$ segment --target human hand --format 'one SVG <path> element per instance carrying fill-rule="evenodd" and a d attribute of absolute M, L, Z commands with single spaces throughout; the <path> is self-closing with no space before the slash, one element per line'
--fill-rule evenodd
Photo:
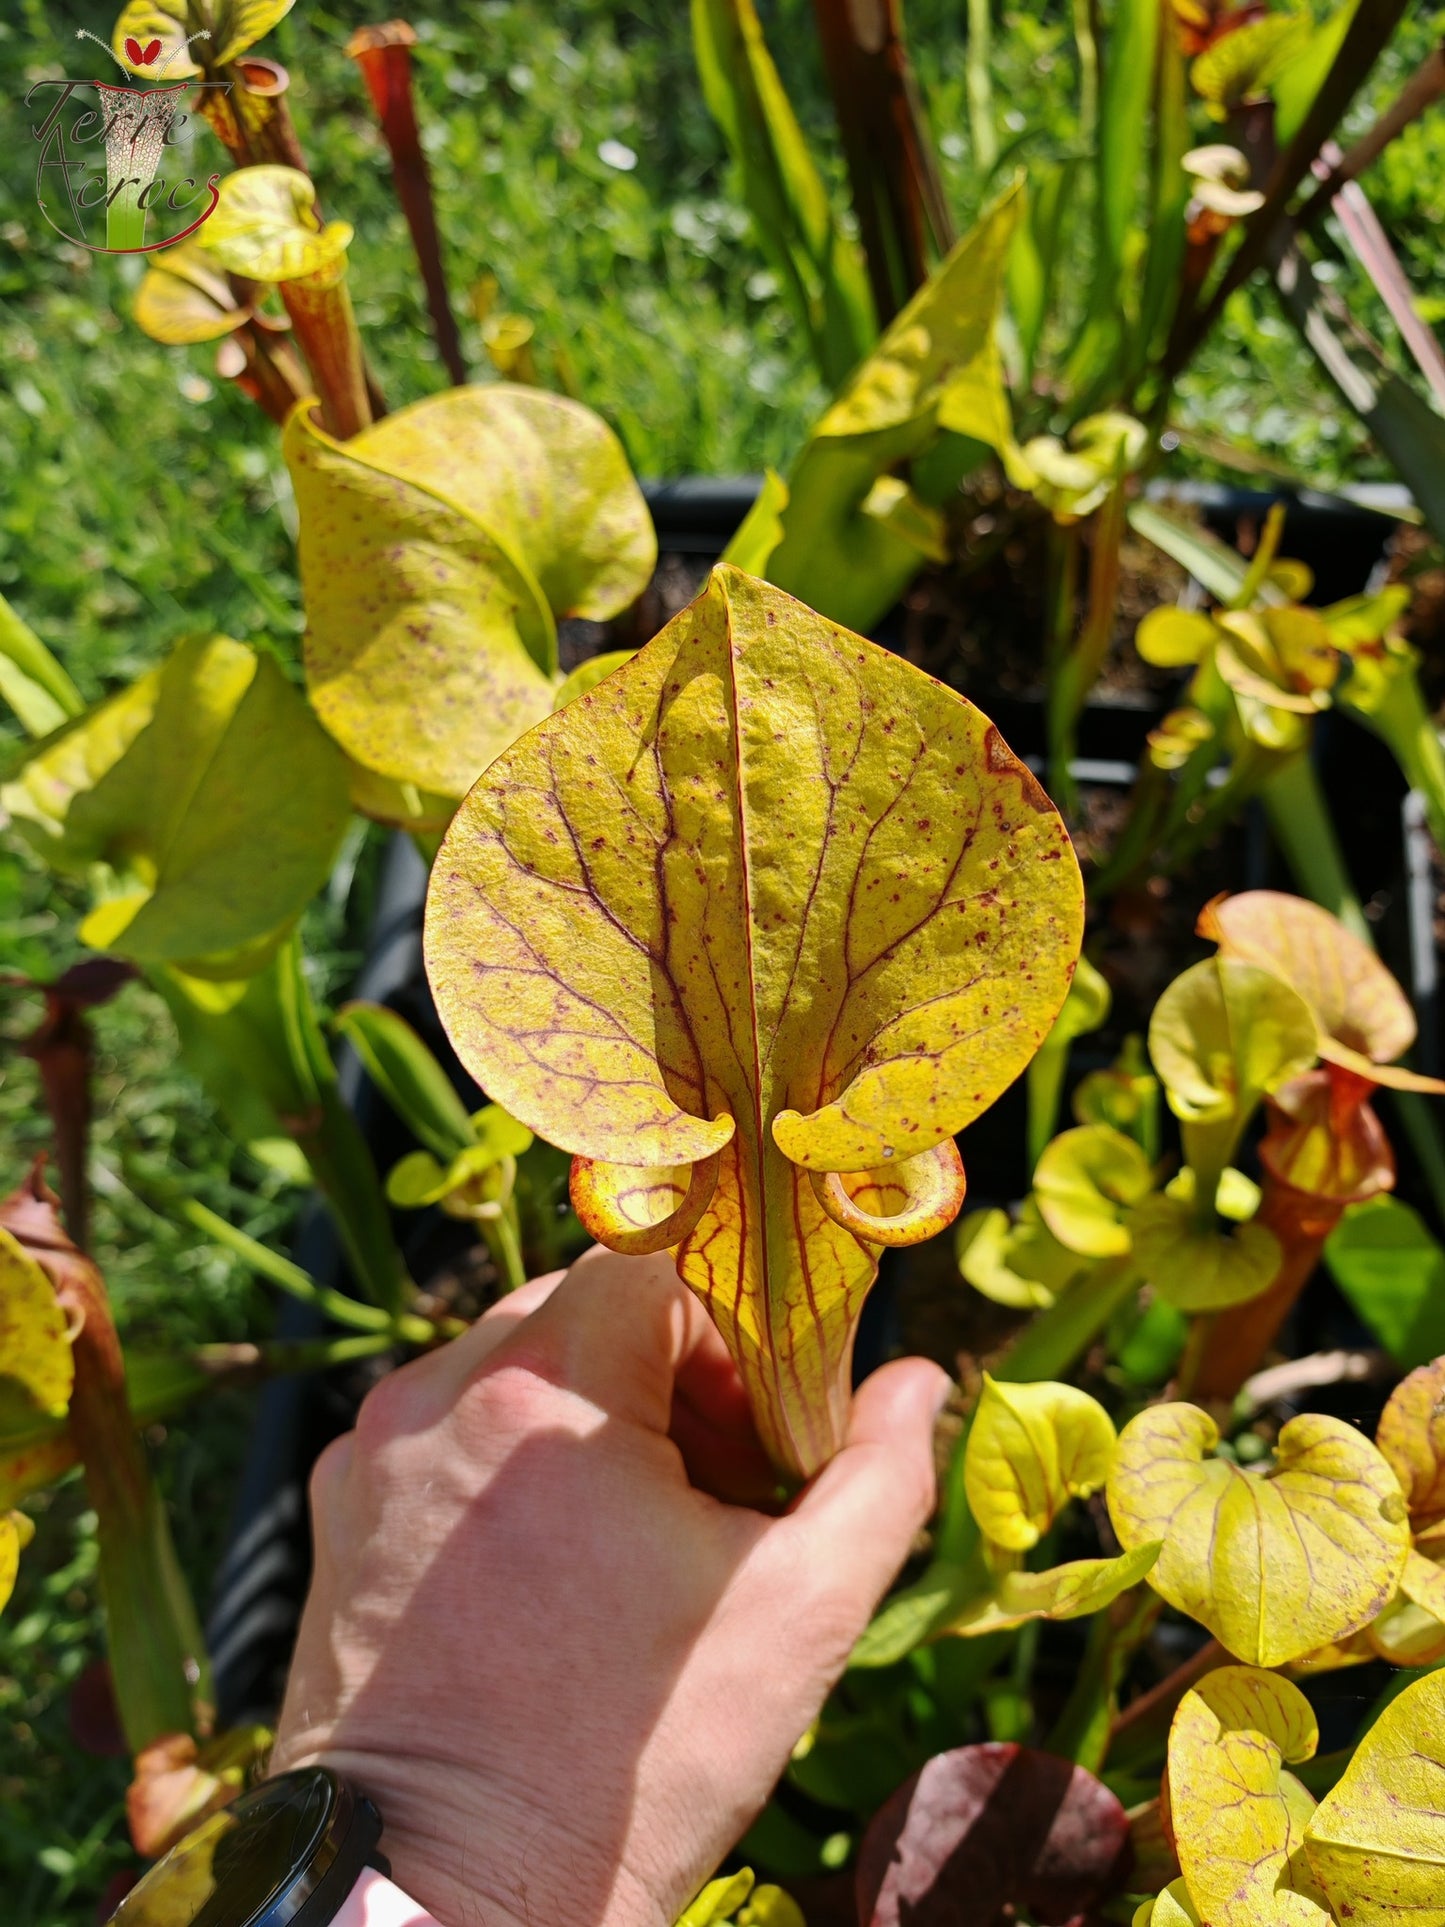
<path fill-rule="evenodd" d="M 781 1517 L 711 1496 L 768 1483 L 740 1386 L 711 1322 L 665 1258 L 626 1258 L 594 1248 L 564 1276 L 535 1281 L 494 1308 L 462 1338 L 388 1376 L 363 1403 L 355 1430 L 325 1452 L 312 1481 L 316 1566 L 275 1747 L 274 1770 L 327 1762 L 377 1802 L 396 1882 L 446 1926 L 667 1927 L 759 1811 L 934 1503 L 932 1428 L 949 1381 L 937 1367 L 916 1359 L 886 1365 L 859 1389 L 846 1446 Z"/>

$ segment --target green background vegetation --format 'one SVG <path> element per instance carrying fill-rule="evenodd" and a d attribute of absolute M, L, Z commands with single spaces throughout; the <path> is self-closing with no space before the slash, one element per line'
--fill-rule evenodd
<path fill-rule="evenodd" d="M 679 0 L 432 0 L 411 15 L 422 36 L 416 72 L 453 286 L 472 365 L 487 365 L 466 294 L 483 275 L 496 276 L 499 306 L 533 319 L 543 374 L 562 364 L 581 397 L 612 421 L 642 476 L 743 473 L 785 463 L 824 399 L 731 188 L 724 151 L 694 82 L 686 5 Z M 223 630 L 295 658 L 302 619 L 292 551 L 293 509 L 273 430 L 240 393 L 214 375 L 208 351 L 158 348 L 127 319 L 140 263 L 84 253 L 47 229 L 36 206 L 26 89 L 45 76 L 100 74 L 105 56 L 74 36 L 78 26 L 108 36 L 111 8 L 21 1 L 0 25 L 0 588 L 59 653 L 88 698 L 134 676 L 187 630 Z M 193 1080 L 176 1065 L 169 1024 L 156 1000 L 135 987 L 98 1017 L 97 1242 L 128 1338 L 169 1344 L 256 1334 L 268 1315 L 260 1293 L 229 1259 L 149 1209 L 130 1181 L 173 1160 L 206 1202 L 260 1236 L 285 1240 L 289 1196 L 230 1147 Z M 73 1479 L 51 1500 L 0 1633 L 0 1886 L 11 1927 L 89 1922 L 105 1880 L 127 1860 L 121 1817 L 124 1765 L 83 1756 L 67 1734 L 67 1690 L 99 1645 L 92 1538 L 82 1490 Z M 400 405 L 442 385 L 380 143 L 343 43 L 353 26 L 386 10 L 300 3 L 263 50 L 291 67 L 293 109 L 327 210 L 355 223 L 351 274 L 358 315 L 388 399 Z M 1264 296 L 1242 295 L 1183 391 L 1182 429 L 1235 441 L 1323 486 L 1385 473 Z M 198 1595 L 204 1602 L 249 1409 L 243 1394 L 223 1394 L 197 1419 L 171 1425 L 157 1455 Z M 1020 130 L 1037 125 L 1057 150 L 1072 136 L 1073 67 L 1067 5 L 1001 7 L 995 69 L 1006 164 Z M 1409 132 L 1369 181 L 1431 319 L 1445 318 L 1440 232 L 1445 213 L 1445 116 Z M 966 125 L 960 0 L 910 0 L 914 50 L 960 224 L 979 200 Z M 0 970 L 53 976 L 75 955 L 71 907 L 15 849 L 0 844 Z M 8 993 L 0 1003 L 0 1181 L 9 1189 L 46 1136 L 32 1064 L 14 1047 L 40 1009 L 34 996 Z M 776 56 L 819 153 L 835 158 L 807 0 L 776 0 L 762 10 Z M 308 933 L 328 989 L 345 981 L 364 924 L 365 892 L 338 890 Z M 1386 92 L 1429 45 L 1433 19 L 1422 11 L 1381 69 Z"/>

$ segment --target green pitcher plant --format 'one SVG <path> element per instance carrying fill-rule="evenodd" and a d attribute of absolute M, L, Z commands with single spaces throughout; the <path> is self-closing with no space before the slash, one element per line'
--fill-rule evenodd
<path fill-rule="evenodd" d="M 979 711 L 919 672 L 739 571 L 720 567 L 697 600 L 627 664 L 492 761 L 453 819 L 433 869 L 426 926 L 426 963 L 440 1014 L 464 1063 L 496 1102 L 574 1156 L 572 1196 L 585 1225 L 615 1250 L 673 1250 L 681 1275 L 705 1300 L 741 1372 L 764 1443 L 784 1475 L 804 1478 L 836 1450 L 845 1424 L 853 1331 L 882 1246 L 916 1242 L 950 1223 L 964 1194 L 954 1135 L 1017 1075 L 1042 1040 L 1066 994 L 1081 936 L 1082 889 L 1071 845 L 1052 805 Z"/>

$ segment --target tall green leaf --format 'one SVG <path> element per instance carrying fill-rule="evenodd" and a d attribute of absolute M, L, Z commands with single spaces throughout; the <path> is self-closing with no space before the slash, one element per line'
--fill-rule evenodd
<path fill-rule="evenodd" d="M 1009 305 L 1017 333 L 1025 378 L 1031 377 L 1053 297 L 1061 254 L 1068 240 L 1065 218 L 1075 199 L 1074 192 L 1080 165 L 1075 159 L 1035 166 L 1029 173 L 1026 207 L 1008 258 L 1007 281 Z"/>
<path fill-rule="evenodd" d="M 377 1003 L 355 1002 L 345 1005 L 335 1019 L 335 1029 L 353 1045 L 369 1075 L 387 1101 L 417 1139 L 440 1159 L 448 1160 L 475 1143 L 477 1136 L 470 1117 L 441 1064 L 415 1030 L 397 1013 Z"/>
<path fill-rule="evenodd" d="M 1176 33 L 1167 30 L 1159 34 L 1156 54 L 1151 199 L 1143 287 L 1133 360 L 1135 373 L 1148 369 L 1153 355 L 1170 323 L 1178 300 L 1186 243 L 1186 212 L 1192 185 L 1182 161 L 1191 144 L 1184 59 Z"/>
<path fill-rule="evenodd" d="M 1069 363 L 1073 384 L 1081 395 L 1097 395 L 1105 388 L 1112 358 L 1119 352 L 1127 325 L 1136 312 L 1131 236 L 1137 222 L 1149 140 L 1161 7 L 1158 0 L 1117 0 L 1104 55 L 1094 179 L 1095 258 L 1087 322 Z"/>
<path fill-rule="evenodd" d="M 40 738 L 82 712 L 84 705 L 78 691 L 56 658 L 1 595 L 0 598 L 0 699 L 7 703 L 29 735 Z"/>
<path fill-rule="evenodd" d="M 938 543 L 938 519 L 895 473 L 949 434 L 997 449 L 1007 462 L 1014 459 L 1011 413 L 994 333 L 1005 265 L 1022 206 L 1021 187 L 1015 182 L 982 216 L 898 317 L 822 418 L 789 477 L 789 499 L 782 517 L 783 537 L 766 571 L 770 580 L 834 620 L 865 631 L 891 606 Z"/>
<path fill-rule="evenodd" d="M 807 334 L 814 358 L 825 381 L 836 388 L 873 344 L 878 331 L 865 263 L 857 243 L 842 230 L 765 42 L 752 0 L 691 0 L 694 47 L 704 98 L 741 173 L 743 194 L 762 243 Z"/>

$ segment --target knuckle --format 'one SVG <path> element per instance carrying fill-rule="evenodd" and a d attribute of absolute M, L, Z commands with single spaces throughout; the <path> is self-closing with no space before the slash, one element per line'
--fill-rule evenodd
<path fill-rule="evenodd" d="M 414 1428 L 417 1420 L 416 1399 L 404 1371 L 388 1373 L 367 1394 L 358 1410 L 354 1431 L 356 1449 L 367 1456 L 386 1449 L 392 1442 Z"/>
<path fill-rule="evenodd" d="M 525 1434 L 556 1423 L 560 1401 L 566 1395 L 553 1374 L 555 1367 L 547 1359 L 510 1348 L 487 1364 L 469 1386 L 464 1402 L 468 1424 L 492 1437 Z"/>
<path fill-rule="evenodd" d="M 322 1451 L 313 1465 L 309 1480 L 309 1498 L 313 1521 L 323 1522 L 335 1511 L 339 1503 L 354 1449 L 352 1434 L 344 1434 L 330 1442 Z"/>

